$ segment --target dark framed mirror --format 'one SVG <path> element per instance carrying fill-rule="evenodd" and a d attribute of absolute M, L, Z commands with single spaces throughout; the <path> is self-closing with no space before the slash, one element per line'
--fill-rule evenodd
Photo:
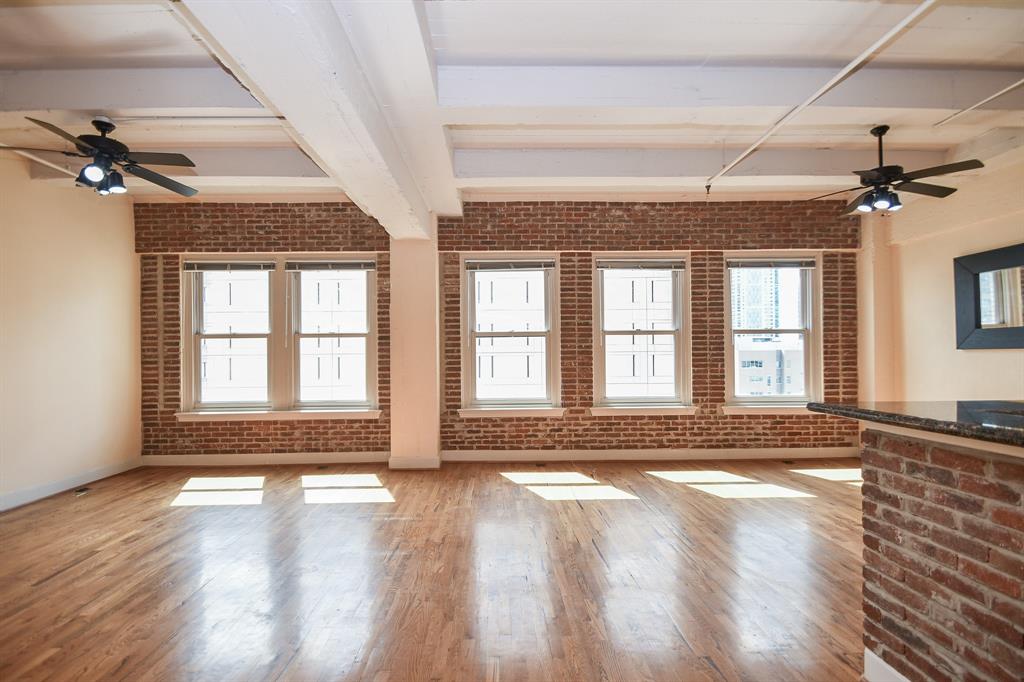
<path fill-rule="evenodd" d="M 995 349 L 1024 348 L 1024 243 L 961 257 L 954 259 L 954 272 L 957 349 Z"/>

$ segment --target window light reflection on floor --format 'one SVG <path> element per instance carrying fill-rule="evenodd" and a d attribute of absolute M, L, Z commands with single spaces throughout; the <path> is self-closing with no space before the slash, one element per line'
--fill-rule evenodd
<path fill-rule="evenodd" d="M 796 473 L 836 482 L 857 482 L 861 481 L 861 468 L 822 468 L 820 469 L 794 469 L 789 471 Z"/>
<path fill-rule="evenodd" d="M 392 503 L 396 501 L 386 488 L 379 488 L 308 488 L 304 490 L 304 499 L 306 504 L 348 504 L 371 503 Z"/>
<path fill-rule="evenodd" d="M 383 485 L 376 474 L 326 474 L 322 475 L 302 475 L 301 480 L 302 488 L 343 488 L 347 487 L 368 488 L 379 487 Z"/>
<path fill-rule="evenodd" d="M 575 500 L 631 500 L 638 499 L 634 495 L 611 486 L 605 485 L 527 485 L 527 489 L 548 501 Z"/>
<path fill-rule="evenodd" d="M 182 488 L 183 491 L 220 490 L 258 490 L 263 488 L 265 476 L 236 476 L 220 477 L 211 476 L 207 477 L 191 477 Z"/>
<path fill-rule="evenodd" d="M 579 472 L 502 472 L 502 476 L 517 484 L 596 484 L 598 481 Z"/>
<path fill-rule="evenodd" d="M 692 484 L 688 486 L 721 498 L 813 498 L 814 495 L 772 484 L 760 483 L 736 483 L 734 484 Z"/>
<path fill-rule="evenodd" d="M 172 501 L 171 506 L 179 507 L 190 506 L 237 506 L 260 505 L 262 501 L 263 490 L 194 490 L 180 492 L 176 498 Z"/>
<path fill-rule="evenodd" d="M 705 471 L 648 471 L 647 474 L 670 482 L 691 484 L 698 483 L 754 483 L 756 480 L 719 470 L 707 470 Z"/>

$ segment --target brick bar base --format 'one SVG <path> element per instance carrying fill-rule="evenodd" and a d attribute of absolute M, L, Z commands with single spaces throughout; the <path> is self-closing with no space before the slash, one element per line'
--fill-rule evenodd
<path fill-rule="evenodd" d="M 980 451 L 958 449 L 923 439 L 910 439 L 870 430 L 863 433 L 863 486 L 865 647 L 912 681 L 1019 681 L 1024 679 L 1024 505 L 1024 461 L 1016 462 Z"/>

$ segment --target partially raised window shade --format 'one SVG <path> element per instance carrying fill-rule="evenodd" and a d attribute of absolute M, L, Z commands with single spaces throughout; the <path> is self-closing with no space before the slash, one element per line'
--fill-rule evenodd
<path fill-rule="evenodd" d="M 789 268 L 812 269 L 816 267 L 816 261 L 813 259 L 778 259 L 759 258 L 755 259 L 727 259 L 727 266 L 730 268 Z"/>
<path fill-rule="evenodd" d="M 202 261 L 185 261 L 183 268 L 186 271 L 236 271 L 247 270 L 266 271 L 275 269 L 275 264 L 271 262 L 224 262 Z"/>
<path fill-rule="evenodd" d="M 467 271 L 502 270 L 537 270 L 554 269 L 555 265 L 554 261 L 466 261 L 465 266 Z"/>
<path fill-rule="evenodd" d="M 596 265 L 597 269 L 619 269 L 642 270 L 685 270 L 685 265 L 683 261 L 656 260 L 598 260 Z"/>
<path fill-rule="evenodd" d="M 338 270 L 355 270 L 364 271 L 376 269 L 376 263 L 372 261 L 289 261 L 285 263 L 285 271 L 315 271 Z"/>

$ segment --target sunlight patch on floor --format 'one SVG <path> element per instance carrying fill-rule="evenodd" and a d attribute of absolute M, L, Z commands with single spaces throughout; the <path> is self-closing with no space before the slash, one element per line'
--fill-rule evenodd
<path fill-rule="evenodd" d="M 392 503 L 396 501 L 386 488 L 306 488 L 304 492 L 304 499 L 306 504 L 349 504 L 372 503 Z"/>
<path fill-rule="evenodd" d="M 208 477 L 191 477 L 182 488 L 183 491 L 218 490 L 258 490 L 263 488 L 265 477 L 261 476 L 249 476 L 217 477 L 212 476 Z"/>
<path fill-rule="evenodd" d="M 376 474 L 326 474 L 322 475 L 302 475 L 301 484 L 303 488 L 331 488 L 354 487 L 382 487 L 382 483 Z"/>
<path fill-rule="evenodd" d="M 696 483 L 752 483 L 757 481 L 752 479 L 727 472 L 718 470 L 707 470 L 705 471 L 648 471 L 647 474 L 670 482 L 695 484 Z"/>
<path fill-rule="evenodd" d="M 739 498 L 814 498 L 814 495 L 772 484 L 762 483 L 738 483 L 736 484 L 692 484 L 688 486 L 709 494 L 722 498 L 734 499 Z"/>
<path fill-rule="evenodd" d="M 260 505 L 262 501 L 263 490 L 194 490 L 180 492 L 176 498 L 172 501 L 171 506 L 177 507 L 198 506 L 237 506 Z"/>
<path fill-rule="evenodd" d="M 520 484 L 596 484 L 598 481 L 579 472 L 504 472 L 500 474 L 515 483 Z"/>
<path fill-rule="evenodd" d="M 546 500 L 552 501 L 573 500 L 634 500 L 638 498 L 632 494 L 608 485 L 528 485 L 526 488 Z"/>

